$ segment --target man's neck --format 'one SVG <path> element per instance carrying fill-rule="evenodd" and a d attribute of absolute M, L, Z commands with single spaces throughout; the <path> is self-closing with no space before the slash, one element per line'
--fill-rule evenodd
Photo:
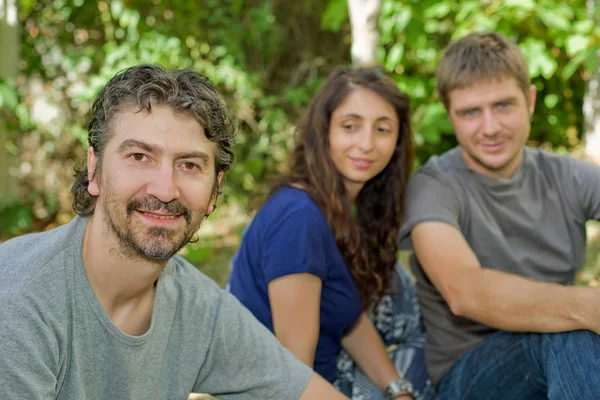
<path fill-rule="evenodd" d="M 107 315 L 120 330 L 131 335 L 138 335 L 144 333 L 150 326 L 156 283 L 166 263 L 161 265 L 139 258 L 127 257 L 123 252 L 114 234 L 109 232 L 100 215 L 92 215 L 87 226 L 83 242 L 82 255 L 87 276 L 91 286 L 95 294 Z"/>

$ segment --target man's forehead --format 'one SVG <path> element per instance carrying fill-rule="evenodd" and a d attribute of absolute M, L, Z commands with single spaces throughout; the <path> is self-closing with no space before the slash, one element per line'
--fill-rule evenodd
<path fill-rule="evenodd" d="M 450 106 L 457 106 L 452 103 L 462 103 L 464 102 L 471 103 L 484 100 L 488 101 L 501 100 L 510 97 L 520 97 L 525 95 L 518 85 L 516 79 L 512 77 L 492 77 L 478 80 L 469 84 L 454 88 L 449 93 Z"/>
<path fill-rule="evenodd" d="M 125 141 L 138 141 L 162 149 L 165 154 L 170 152 L 180 153 L 206 150 L 212 158 L 214 154 L 215 144 L 206 137 L 204 127 L 193 117 L 180 112 L 175 112 L 167 106 L 158 105 L 149 110 L 143 109 L 138 106 L 130 106 L 113 114 L 108 124 L 109 132 L 108 142 L 114 146 L 119 147 Z"/>

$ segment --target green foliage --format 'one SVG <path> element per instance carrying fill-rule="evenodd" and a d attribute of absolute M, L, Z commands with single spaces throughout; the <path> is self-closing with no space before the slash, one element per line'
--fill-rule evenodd
<path fill-rule="evenodd" d="M 538 101 L 532 125 L 532 141 L 555 147 L 565 146 L 571 147 L 581 138 L 583 119 L 581 110 L 585 81 L 582 67 L 594 68 L 600 37 L 598 28 L 587 18 L 585 2 L 580 0 L 563 1 L 553 0 L 538 1 L 526 0 L 485 1 L 469 0 L 458 2 L 447 0 L 403 1 L 383 0 L 381 20 L 381 62 L 394 73 L 399 86 L 411 97 L 416 141 L 420 146 L 418 154 L 421 163 L 433 153 L 440 153 L 456 144 L 442 106 L 436 96 L 434 75 L 444 47 L 451 41 L 474 31 L 496 30 L 518 42 L 528 62 L 530 73 L 538 91 Z"/>
<path fill-rule="evenodd" d="M 20 76 L 17 83 L 0 82 L 1 115 L 18 139 L 19 172 L 24 200 L 19 208 L 6 208 L 0 215 L 1 236 L 41 229 L 71 213 L 69 192 L 74 166 L 81 162 L 87 140 L 86 128 L 92 101 L 108 79 L 121 69 L 140 63 L 157 63 L 169 68 L 195 67 L 218 85 L 240 126 L 235 164 L 226 177 L 223 202 L 247 204 L 249 197 L 266 193 L 270 176 L 284 170 L 293 140 L 294 127 L 312 95 L 335 65 L 349 63 L 350 30 L 346 0 L 307 0 L 299 2 L 284 0 L 235 0 L 167 1 L 117 0 L 90 2 L 79 0 L 22 0 L 19 15 L 22 28 Z M 539 93 L 531 140 L 567 150 L 577 143 L 582 133 L 582 102 L 586 72 L 595 69 L 600 42 L 600 28 L 586 16 L 585 0 L 461 0 L 383 0 L 380 22 L 381 45 L 378 52 L 381 62 L 411 99 L 413 124 L 420 162 L 455 145 L 452 129 L 435 92 L 435 72 L 444 47 L 451 41 L 473 31 L 498 30 L 520 43 Z M 206 249 L 196 251 L 200 259 L 208 254 Z"/>

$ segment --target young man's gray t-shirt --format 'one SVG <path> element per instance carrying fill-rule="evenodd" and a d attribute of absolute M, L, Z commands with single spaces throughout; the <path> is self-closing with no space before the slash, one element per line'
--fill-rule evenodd
<path fill-rule="evenodd" d="M 190 392 L 210 393 L 223 399 L 298 399 L 310 380 L 313 371 L 298 360 L 234 298 L 180 257 L 172 257 L 158 280 L 151 326 L 142 336 L 130 336 L 118 330 L 104 312 L 87 279 L 81 254 L 83 237 L 88 219 L 76 217 L 71 223 L 51 231 L 17 238 L 0 245 L 0 399 L 41 399 L 186 399 Z"/>
<path fill-rule="evenodd" d="M 444 222 L 460 230 L 484 268 L 496 269 L 537 280 L 572 285 L 577 270 L 585 260 L 586 238 L 585 223 L 591 219 L 600 219 L 600 168 L 585 162 L 531 148 L 525 148 L 523 161 L 518 171 L 508 179 L 494 179 L 475 172 L 465 164 L 458 146 L 439 157 L 433 157 L 417 171 L 409 183 L 405 203 L 405 216 L 400 235 L 401 247 L 408 247 L 411 229 L 417 224 L 428 221 Z M 496 330 L 468 319 L 453 315 L 446 302 L 424 272 L 413 255 L 411 265 L 417 279 L 417 291 L 428 337 L 425 348 L 427 365 L 433 382 L 437 385 L 456 360 Z"/>

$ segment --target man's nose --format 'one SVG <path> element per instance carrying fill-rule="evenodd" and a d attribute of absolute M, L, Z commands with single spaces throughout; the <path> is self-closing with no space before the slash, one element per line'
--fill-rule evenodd
<path fill-rule="evenodd" d="M 500 124 L 497 116 L 490 110 L 485 110 L 483 114 L 483 123 L 482 130 L 484 135 L 489 136 L 494 136 L 499 132 L 500 128 Z"/>
<path fill-rule="evenodd" d="M 151 178 L 147 186 L 147 193 L 155 197 L 164 203 L 168 203 L 173 200 L 179 198 L 180 194 L 178 185 L 177 184 L 177 179 L 174 168 L 170 166 L 165 165 L 157 169 Z"/>

